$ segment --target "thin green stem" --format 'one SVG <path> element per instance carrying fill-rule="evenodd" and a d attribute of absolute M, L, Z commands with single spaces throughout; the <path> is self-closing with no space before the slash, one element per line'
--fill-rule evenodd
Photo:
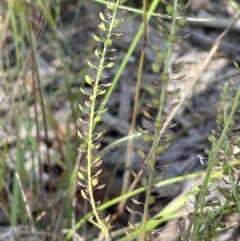
<path fill-rule="evenodd" d="M 91 171 L 93 155 L 92 154 L 92 146 L 94 141 L 93 137 L 94 133 L 94 126 L 96 123 L 95 119 L 96 115 L 95 106 L 96 108 L 96 99 L 98 94 L 98 90 L 99 84 L 104 66 L 106 58 L 108 47 L 106 42 L 104 40 L 104 46 L 99 65 L 97 68 L 97 74 L 96 79 L 94 85 L 94 91 L 93 91 L 90 115 L 89 126 L 88 140 L 87 147 L 87 168 L 88 184 L 88 188 L 89 196 L 94 215 L 96 217 L 98 225 L 102 231 L 107 241 L 109 240 L 109 234 L 108 229 L 105 224 L 101 219 L 99 215 L 99 213 L 96 206 L 96 202 L 94 198 L 93 192 L 92 177 L 92 169 Z M 112 31 L 114 27 L 114 22 L 116 18 L 117 12 L 118 7 L 120 3 L 120 0 L 115 1 L 115 7 L 113 11 L 113 14 L 111 18 L 111 22 L 110 22 L 106 40 L 110 39 Z"/>
<path fill-rule="evenodd" d="M 158 145 L 159 131 L 161 131 L 157 128 L 155 128 L 153 143 L 153 147 L 150 159 L 148 161 L 149 174 L 148 179 L 148 183 L 146 193 L 144 208 L 143 219 L 142 226 L 141 241 L 145 241 L 146 239 L 146 234 L 148 218 L 149 208 L 149 202 L 151 194 L 151 188 L 154 182 L 154 171 L 155 163 L 157 158 L 157 154 L 156 150 Z M 160 105 L 157 116 L 156 120 L 159 122 L 162 120 L 165 100 L 167 88 L 167 81 L 164 81 L 162 87 L 162 91 L 160 97 Z M 169 69 L 170 61 L 172 53 L 172 44 L 169 39 L 166 46 L 167 54 L 164 68 L 164 72 L 165 74 L 169 74 Z M 170 36 L 176 33 L 176 24 L 177 12 L 178 0 L 175 0 L 173 8 L 174 8 L 174 13 L 172 19 L 170 34 Z"/>

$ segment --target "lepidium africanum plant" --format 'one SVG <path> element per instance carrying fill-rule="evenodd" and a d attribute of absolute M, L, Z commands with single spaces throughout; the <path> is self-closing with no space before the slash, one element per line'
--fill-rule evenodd
<path fill-rule="evenodd" d="M 102 162 L 101 157 L 94 158 L 95 152 L 99 149 L 100 145 L 98 139 L 102 136 L 104 131 L 98 133 L 94 132 L 95 125 L 101 121 L 101 114 L 108 109 L 104 109 L 100 114 L 97 108 L 104 103 L 101 102 L 101 97 L 105 94 L 106 90 L 111 84 L 111 82 L 107 82 L 108 78 L 102 74 L 105 68 L 112 68 L 114 64 L 113 62 L 114 58 L 108 56 L 109 52 L 114 52 L 112 45 L 122 34 L 114 33 L 114 29 L 118 27 L 122 19 L 118 19 L 117 16 L 119 5 L 123 3 L 123 1 L 117 0 L 106 5 L 108 9 L 107 16 L 100 12 L 99 16 L 102 22 L 98 26 L 101 32 L 101 37 L 94 34 L 93 35 L 94 40 L 102 44 L 102 50 L 96 49 L 94 53 L 97 61 L 96 65 L 88 60 L 88 65 L 92 68 L 96 70 L 96 76 L 93 80 L 89 75 L 84 76 L 87 84 L 92 86 L 93 90 L 93 94 L 87 93 L 81 88 L 82 93 L 86 95 L 88 99 L 85 103 L 85 106 L 79 104 L 80 110 L 88 115 L 89 121 L 79 120 L 88 127 L 84 133 L 78 132 L 78 136 L 85 142 L 79 149 L 79 151 L 86 155 L 87 162 L 86 166 L 81 165 L 78 174 L 79 179 L 78 184 L 82 187 L 81 194 L 83 198 L 89 201 L 94 215 L 88 220 L 101 230 L 106 240 L 110 240 L 109 231 L 111 227 L 110 222 L 110 215 L 104 218 L 102 214 L 98 209 L 99 202 L 94 197 L 94 190 L 104 188 L 105 184 L 100 185 L 98 176 L 101 174 L 102 170 L 101 168 L 92 174 L 92 169 L 101 167 Z"/>
<path fill-rule="evenodd" d="M 185 76 L 180 76 L 175 79 L 172 78 L 172 72 L 176 73 L 180 72 L 183 66 L 181 62 L 171 66 L 171 58 L 174 46 L 178 39 L 178 30 L 187 23 L 187 19 L 183 16 L 179 17 L 178 14 L 189 6 L 189 2 L 184 6 L 180 5 L 178 0 L 170 1 L 161 0 L 161 3 L 163 3 L 169 20 L 169 23 L 164 22 L 162 18 L 159 17 L 159 23 L 158 28 L 160 35 L 166 38 L 166 42 L 165 49 L 161 49 L 157 46 L 153 46 L 153 50 L 156 52 L 155 61 L 152 65 L 152 69 L 154 73 L 159 74 L 159 80 L 152 84 L 146 87 L 146 89 L 151 96 L 151 103 L 148 104 L 151 109 L 155 109 L 157 113 L 156 117 L 152 117 L 150 113 L 146 111 L 143 111 L 143 115 L 147 118 L 153 120 L 153 127 L 149 126 L 144 126 L 144 129 L 139 127 L 139 131 L 141 132 L 143 141 L 151 145 L 151 150 L 149 151 L 142 147 L 138 150 L 139 156 L 144 159 L 145 167 L 148 171 L 148 178 L 146 179 L 142 176 L 142 183 L 146 190 L 145 196 L 144 209 L 142 216 L 142 222 L 139 228 L 138 228 L 140 232 L 132 232 L 127 234 L 132 238 L 138 236 L 140 241 L 153 240 L 158 238 L 161 230 L 149 230 L 148 222 L 161 219 L 161 217 L 153 218 L 150 217 L 150 205 L 154 204 L 156 197 L 152 193 L 155 183 L 164 176 L 155 177 L 156 162 L 167 148 L 172 138 L 172 136 L 169 130 L 166 131 L 166 126 L 162 126 L 166 117 L 164 114 L 164 107 L 166 106 L 167 97 L 176 96 L 180 90 L 176 89 L 172 91 L 168 91 L 168 85 L 170 81 L 177 81 L 182 80 Z M 178 101 L 173 103 L 167 103 L 173 107 L 180 103 Z M 161 91 L 159 93 L 154 86 L 160 86 Z M 143 204 L 135 200 L 132 201 L 139 206 Z M 128 212 L 135 213 L 133 210 L 128 207 Z M 130 226 L 136 229 L 135 225 L 130 223 Z"/>
<path fill-rule="evenodd" d="M 199 186 L 199 194 L 197 198 L 193 212 L 189 212 L 188 217 L 190 222 L 183 235 L 182 240 L 187 241 L 189 240 L 194 241 L 200 240 L 207 241 L 211 241 L 218 237 L 222 233 L 226 230 L 226 224 L 223 219 L 234 213 L 240 214 L 240 204 L 239 200 L 240 188 L 240 177 L 239 173 L 240 167 L 239 161 L 240 153 L 233 150 L 240 147 L 239 132 L 236 132 L 235 120 L 239 111 L 240 89 L 235 87 L 233 81 L 231 81 L 221 86 L 222 91 L 221 100 L 217 107 L 217 131 L 212 131 L 212 135 L 208 138 L 211 144 L 210 150 L 206 150 L 207 158 L 208 159 L 206 173 L 203 184 Z M 226 184 L 226 188 L 219 185 L 214 186 L 218 193 L 210 202 L 206 202 L 206 196 L 209 195 L 208 186 L 213 180 L 211 180 L 211 175 L 215 167 L 221 167 L 223 176 L 222 180 Z M 234 164 L 230 163 L 232 159 L 238 160 L 238 162 Z M 237 64 L 234 65 L 239 68 Z"/>

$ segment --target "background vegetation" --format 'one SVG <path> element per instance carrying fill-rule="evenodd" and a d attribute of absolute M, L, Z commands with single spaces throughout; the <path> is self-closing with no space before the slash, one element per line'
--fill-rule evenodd
<path fill-rule="evenodd" d="M 228 221 L 240 214 L 239 199 L 239 100 L 240 96 L 238 56 L 234 48 L 238 42 L 239 5 L 234 1 L 219 4 L 219 12 L 210 17 L 195 17 L 205 7 L 209 12 L 212 6 L 216 6 L 215 1 L 207 1 L 205 6 L 180 0 L 106 1 L 102 0 L 76 1 L 45 0 L 27 1 L 2 0 L 0 4 L 0 47 L 1 51 L 0 72 L 1 153 L 0 170 L 0 211 L 1 240 L 154 240 L 214 240 L 220 236 L 228 234 L 233 239 L 236 232 L 229 231 L 239 220 L 234 219 L 235 223 Z M 178 162 L 172 149 L 179 136 L 189 135 L 188 131 L 201 126 L 208 138 L 200 149 L 196 152 L 190 141 L 184 143 L 186 148 L 191 149 L 198 164 L 190 171 L 188 162 Z M 181 60 L 194 38 L 199 36 L 190 25 L 196 22 L 203 25 L 214 41 L 206 41 L 206 52 L 192 76 L 188 77 L 191 59 Z M 210 81 L 218 86 L 216 93 L 207 93 L 208 98 L 213 97 L 214 102 L 209 101 L 211 118 L 215 124 L 209 126 L 198 110 L 194 110 L 196 123 L 188 122 L 183 116 L 188 115 L 190 107 L 188 98 L 192 97 L 192 108 L 194 109 L 194 93 L 199 94 L 198 89 L 206 89 Z M 231 70 L 222 71 L 218 65 L 210 79 L 202 80 L 213 59 L 231 59 Z M 167 172 L 174 163 L 183 171 L 177 174 Z M 126 104 L 124 92 L 131 93 L 130 103 Z M 173 221 L 177 228 L 164 229 Z M 166 154 L 169 149 L 172 157 L 169 162 Z M 133 30 L 128 26 L 133 22 Z M 225 39 L 233 41 L 230 45 Z M 190 185 L 183 188 L 182 183 Z"/>

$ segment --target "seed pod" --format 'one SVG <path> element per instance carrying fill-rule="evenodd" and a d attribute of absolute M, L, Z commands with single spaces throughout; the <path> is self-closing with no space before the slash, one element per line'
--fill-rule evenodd
<path fill-rule="evenodd" d="M 169 41 L 172 43 L 176 43 L 178 39 L 177 35 L 172 35 L 169 37 Z"/>
<path fill-rule="evenodd" d="M 100 23 L 102 24 L 98 25 L 100 29 L 101 29 L 104 33 L 107 29 L 104 24 L 105 23 Z"/>
<path fill-rule="evenodd" d="M 119 26 L 121 22 L 121 20 L 119 19 L 115 19 L 113 25 L 115 28 Z"/>
<path fill-rule="evenodd" d="M 106 6 L 108 7 L 108 8 L 112 10 L 116 9 L 114 8 L 116 7 L 114 2 L 112 2 Z"/>
<path fill-rule="evenodd" d="M 226 228 L 226 224 L 222 222 L 219 222 L 218 225 L 218 227 L 222 228 Z"/>
<path fill-rule="evenodd" d="M 107 39 L 106 41 L 105 39 L 105 43 L 107 47 L 110 47 L 112 44 L 112 40 L 111 39 Z"/>
<path fill-rule="evenodd" d="M 181 27 L 186 25 L 188 21 L 186 17 L 182 17 L 184 18 L 179 19 L 178 23 L 179 27 L 180 25 Z"/>
<path fill-rule="evenodd" d="M 169 80 L 169 74 L 167 73 L 165 73 L 161 75 L 161 80 L 164 82 L 168 82 Z"/>
<path fill-rule="evenodd" d="M 168 15 L 173 16 L 174 12 L 174 9 L 172 5 L 168 4 L 166 8 L 166 11 Z"/>
<path fill-rule="evenodd" d="M 159 73 L 160 71 L 160 67 L 157 63 L 153 63 L 152 65 L 152 69 L 154 73 Z"/>

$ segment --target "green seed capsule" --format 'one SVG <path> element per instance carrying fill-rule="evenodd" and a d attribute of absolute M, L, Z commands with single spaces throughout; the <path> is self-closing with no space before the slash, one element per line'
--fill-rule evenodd
<path fill-rule="evenodd" d="M 168 15 L 173 16 L 174 12 L 174 9 L 172 5 L 168 4 L 166 8 L 166 11 Z"/>
<path fill-rule="evenodd" d="M 107 39 L 106 41 L 105 39 L 105 43 L 107 47 L 110 47 L 112 44 L 112 40 L 111 39 Z"/>
<path fill-rule="evenodd" d="M 178 25 L 181 26 L 185 26 L 186 25 L 188 21 L 186 17 L 181 18 L 178 22 Z"/>
<path fill-rule="evenodd" d="M 164 82 L 168 82 L 169 80 L 169 74 L 164 73 L 164 74 L 161 75 L 161 80 Z"/>
<path fill-rule="evenodd" d="M 108 8 L 112 10 L 114 10 L 115 6 L 115 3 L 111 2 L 111 3 L 107 5 Z"/>
<path fill-rule="evenodd" d="M 176 43 L 178 39 L 177 35 L 172 35 L 169 37 L 169 41 L 172 43 Z"/>
<path fill-rule="evenodd" d="M 221 222 L 219 222 L 218 225 L 218 227 L 222 228 L 226 228 L 226 224 Z"/>
<path fill-rule="evenodd" d="M 114 27 L 118 27 L 120 25 L 121 21 L 119 19 L 115 19 L 113 25 Z"/>
<path fill-rule="evenodd" d="M 223 170 L 228 171 L 229 171 L 230 168 L 228 164 L 226 163 L 225 162 L 222 166 Z"/>

